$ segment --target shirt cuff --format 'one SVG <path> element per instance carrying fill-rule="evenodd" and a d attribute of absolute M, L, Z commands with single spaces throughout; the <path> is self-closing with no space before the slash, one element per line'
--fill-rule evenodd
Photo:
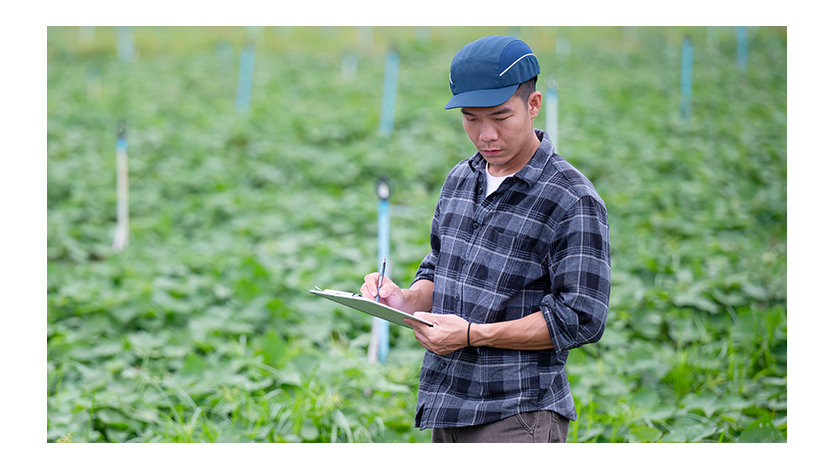
<path fill-rule="evenodd" d="M 411 282 L 411 286 L 412 286 L 418 281 L 424 279 L 434 282 L 434 274 L 432 273 L 426 272 L 422 272 L 422 273 L 418 270 L 413 281 Z"/>
<path fill-rule="evenodd" d="M 607 314 L 607 308 L 592 309 L 588 312 L 578 312 L 556 299 L 552 293 L 544 297 L 540 306 L 545 319 L 551 340 L 556 351 L 560 351 L 579 347 L 585 344 L 599 341 L 603 335 Z"/>
<path fill-rule="evenodd" d="M 563 305 L 559 306 L 552 294 L 544 297 L 542 300 L 541 310 L 545 319 L 551 340 L 556 351 L 566 350 L 575 347 L 575 340 L 578 328 L 578 318 L 575 313 Z"/>

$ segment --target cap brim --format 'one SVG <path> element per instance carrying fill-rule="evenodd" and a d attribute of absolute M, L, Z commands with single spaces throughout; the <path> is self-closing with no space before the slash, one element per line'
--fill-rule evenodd
<path fill-rule="evenodd" d="M 457 94 L 451 98 L 444 109 L 449 109 L 465 107 L 492 107 L 500 105 L 504 103 L 510 99 L 517 89 L 519 85 L 512 85 L 507 87 L 492 89 L 474 90 Z"/>

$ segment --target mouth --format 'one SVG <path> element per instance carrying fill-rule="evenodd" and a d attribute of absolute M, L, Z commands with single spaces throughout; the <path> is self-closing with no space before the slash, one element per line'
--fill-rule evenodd
<path fill-rule="evenodd" d="M 485 150 L 480 150 L 480 153 L 484 156 L 494 156 L 499 154 L 503 150 L 499 149 L 483 149 Z"/>

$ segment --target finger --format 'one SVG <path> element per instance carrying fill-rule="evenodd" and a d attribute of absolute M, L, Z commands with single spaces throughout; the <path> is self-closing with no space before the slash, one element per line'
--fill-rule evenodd
<path fill-rule="evenodd" d="M 431 344 L 427 337 L 419 331 L 415 329 L 415 337 L 420 344 L 427 349 L 431 349 Z"/>
<path fill-rule="evenodd" d="M 379 277 L 377 272 L 371 273 L 365 276 L 364 281 L 368 291 L 368 296 L 375 297 L 377 293 L 377 286 Z"/>
<path fill-rule="evenodd" d="M 379 290 L 379 294 L 381 298 L 387 298 L 396 292 L 398 288 L 393 282 L 383 285 Z"/>
<path fill-rule="evenodd" d="M 404 321 L 411 325 L 416 339 L 421 343 L 425 348 L 429 342 L 428 338 L 424 329 L 427 326 L 423 324 L 410 319 L 405 318 Z"/>
<path fill-rule="evenodd" d="M 412 314 L 416 317 L 430 322 L 432 327 L 438 323 L 433 319 L 433 317 L 437 316 L 428 312 L 419 312 L 419 311 Z M 429 326 L 431 325 L 425 325 L 425 324 L 421 322 L 420 325 L 422 325 L 426 327 L 431 327 Z"/>
<path fill-rule="evenodd" d="M 440 316 L 426 312 L 418 311 L 413 313 L 413 316 L 421 320 L 418 324 L 423 328 L 429 328 L 438 324 L 436 318 Z M 427 321 L 432 324 L 431 325 L 424 323 L 423 321 Z"/>
<path fill-rule="evenodd" d="M 426 333 L 423 329 L 427 327 L 425 324 L 409 319 L 404 319 L 412 328 L 414 330 L 415 336 L 419 335 L 426 339 Z"/>

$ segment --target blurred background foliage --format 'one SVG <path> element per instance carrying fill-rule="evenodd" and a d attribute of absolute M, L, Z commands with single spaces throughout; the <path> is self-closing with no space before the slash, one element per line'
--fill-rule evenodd
<path fill-rule="evenodd" d="M 412 428 L 422 349 L 407 329 L 392 327 L 389 359 L 384 365 L 367 361 L 371 319 L 307 294 L 312 285 L 358 292 L 364 273 L 376 271 L 376 179 L 385 174 L 393 181 L 391 247 L 394 281 L 407 286 L 427 249 L 431 215 L 442 183 L 451 166 L 474 152 L 454 111 L 444 111 L 450 58 L 465 43 L 487 34 L 511 34 L 528 41 L 541 62 L 540 92 L 554 78 L 559 89 L 559 152 L 590 178 L 607 204 L 611 229 L 612 293 L 608 327 L 601 342 L 572 351 L 567 368 L 579 415 L 568 431 L 570 442 L 771 442 L 787 440 L 786 210 L 786 28 L 746 28 L 750 54 L 745 68 L 738 65 L 736 28 L 577 28 L 139 27 L 121 30 L 133 50 L 119 49 L 118 27 L 49 27 L 47 42 L 48 241 L 47 252 L 47 440 L 98 442 L 426 442 L 431 433 Z M 120 253 L 111 248 L 116 220 L 116 122 L 127 122 L 130 165 L 130 245 Z M 378 135 L 386 54 L 396 49 L 400 63 L 393 137 Z M 256 50 L 251 107 L 241 113 L 235 106 L 240 53 L 248 43 Z M 688 36 L 694 46 L 692 114 L 687 121 L 680 114 L 681 41 Z"/>

